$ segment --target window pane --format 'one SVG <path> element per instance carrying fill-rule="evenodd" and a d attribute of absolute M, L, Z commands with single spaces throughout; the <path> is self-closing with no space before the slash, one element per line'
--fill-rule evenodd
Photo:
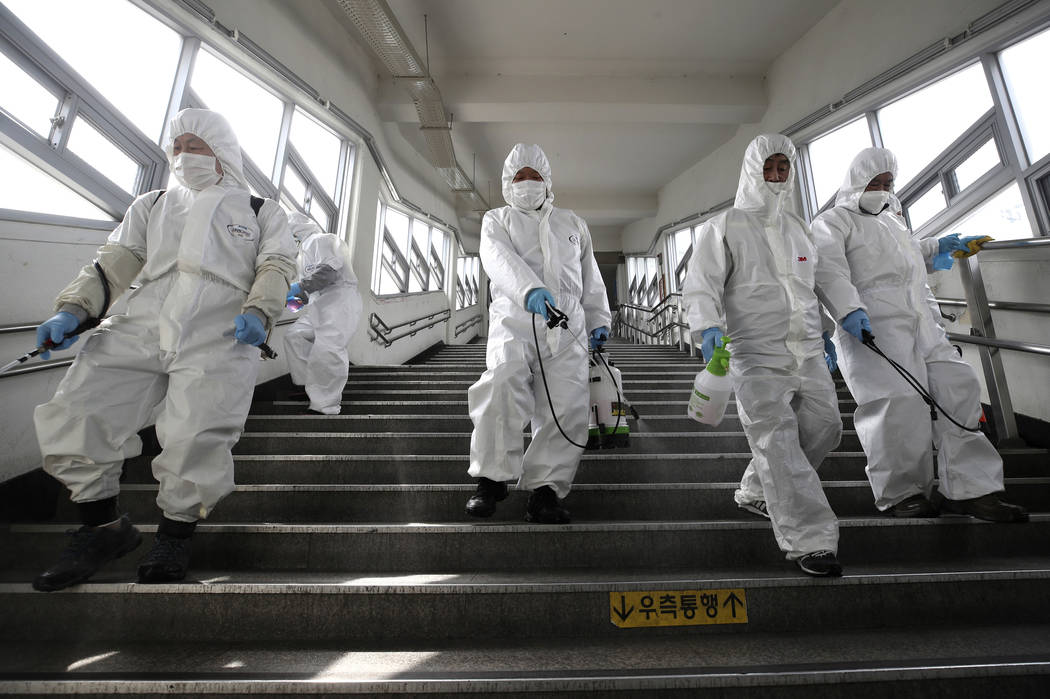
<path fill-rule="evenodd" d="M 385 225 L 387 231 L 395 242 L 401 254 L 407 258 L 409 235 L 409 229 L 410 221 L 408 216 L 394 209 L 386 208 Z"/>
<path fill-rule="evenodd" d="M 306 184 L 295 169 L 290 165 L 285 165 L 283 187 L 288 193 L 301 207 L 305 207 L 306 191 Z"/>
<path fill-rule="evenodd" d="M 4 0 L 4 4 L 147 136 L 159 141 L 183 39 L 178 34 L 125 0 L 49 0 Z"/>
<path fill-rule="evenodd" d="M 329 197 L 334 199 L 338 169 L 341 141 L 336 135 L 297 108 L 292 120 L 290 139 L 310 170 L 319 180 L 322 187 Z"/>
<path fill-rule="evenodd" d="M 425 222 L 419 219 L 412 219 L 412 235 L 414 243 L 421 253 L 425 253 L 429 248 L 429 240 L 430 226 Z"/>
<path fill-rule="evenodd" d="M 255 82 L 205 50 L 200 50 L 197 56 L 191 82 L 192 88 L 210 109 L 220 112 L 231 124 L 241 147 L 258 167 L 268 176 L 272 174 L 283 111 L 282 101 Z"/>
<path fill-rule="evenodd" d="M 446 238 L 444 232 L 434 227 L 431 232 L 430 264 L 431 268 L 429 290 L 442 290 L 444 286 L 445 252 L 446 244 Z"/>
<path fill-rule="evenodd" d="M 907 210 L 912 230 L 917 230 L 941 211 L 946 208 L 946 203 L 942 185 L 939 183 L 932 188 L 912 203 Z"/>
<path fill-rule="evenodd" d="M 955 169 L 956 182 L 960 193 L 992 169 L 1001 164 L 1000 158 L 994 140 L 990 140 Z"/>
<path fill-rule="evenodd" d="M 986 202 L 952 228 L 947 233 L 957 233 L 963 237 L 975 235 L 989 235 L 998 240 L 1019 239 L 1033 237 L 1033 232 L 1026 214 L 1018 186 L 1015 182 Z"/>
<path fill-rule="evenodd" d="M 401 293 L 397 283 L 385 268 L 381 270 L 379 294 L 383 295 L 388 294 L 394 294 Z"/>
<path fill-rule="evenodd" d="M 975 64 L 879 110 L 878 119 L 884 143 L 898 158 L 898 173 L 896 179 L 896 189 L 901 190 L 916 175 L 993 105 L 981 64 Z"/>
<path fill-rule="evenodd" d="M 1034 163 L 1050 152 L 1050 124 L 1047 120 L 1047 114 L 1050 110 L 1050 93 L 1046 90 L 1045 58 L 1050 48 L 1050 31 L 1045 31 L 1001 52 L 1000 60 L 1011 101 L 1021 128 L 1029 158 Z"/>
<path fill-rule="evenodd" d="M 0 208 L 67 216 L 97 220 L 111 220 L 114 218 L 106 213 L 78 194 L 5 147 L 0 146 Z"/>
<path fill-rule="evenodd" d="M 862 117 L 811 142 L 808 147 L 818 205 L 823 206 L 838 190 L 853 159 L 859 151 L 872 145 L 870 134 L 866 118 Z"/>
<path fill-rule="evenodd" d="M 68 144 L 70 150 L 129 194 L 135 192 L 135 185 L 140 166 L 104 136 L 83 117 L 78 117 L 74 122 Z"/>
<path fill-rule="evenodd" d="M 50 133 L 50 118 L 56 115 L 59 99 L 47 90 L 0 52 L 0 84 L 4 86 L 0 94 L 0 108 L 42 137 L 47 138 Z"/>
<path fill-rule="evenodd" d="M 324 208 L 314 202 L 311 208 L 310 214 L 321 227 L 324 231 L 329 231 L 330 218 Z"/>

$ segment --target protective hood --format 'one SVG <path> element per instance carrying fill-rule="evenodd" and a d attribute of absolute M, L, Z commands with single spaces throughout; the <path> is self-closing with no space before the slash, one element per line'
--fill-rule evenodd
<path fill-rule="evenodd" d="M 303 213 L 296 211 L 288 215 L 288 219 L 289 227 L 293 236 L 298 244 L 302 244 L 302 242 L 315 233 L 324 233 L 323 229 L 311 218 Z"/>
<path fill-rule="evenodd" d="M 174 168 L 173 144 L 175 138 L 186 133 L 194 134 L 206 142 L 215 154 L 223 170 L 222 184 L 250 190 L 244 174 L 241 150 L 235 134 L 228 121 L 219 113 L 204 109 L 188 108 L 182 110 L 171 120 L 169 135 L 164 147 L 170 168 Z"/>
<path fill-rule="evenodd" d="M 744 155 L 734 207 L 742 210 L 757 211 L 773 214 L 778 213 L 777 207 L 782 210 L 785 202 L 790 200 L 793 196 L 796 167 L 796 150 L 789 138 L 780 134 L 763 134 L 756 137 L 749 145 Z M 777 153 L 781 153 L 789 159 L 791 166 L 785 186 L 785 192 L 778 197 L 766 184 L 763 174 L 763 167 L 766 159 Z"/>
<path fill-rule="evenodd" d="M 517 172 L 524 167 L 530 167 L 538 172 L 542 177 L 547 187 L 547 196 L 544 206 L 550 205 L 553 201 L 553 190 L 550 164 L 540 145 L 519 143 L 513 147 L 505 161 L 502 174 L 502 193 L 506 202 L 513 206 L 511 185 Z"/>
<path fill-rule="evenodd" d="M 897 161 L 893 153 L 889 149 L 871 147 L 863 150 L 853 159 L 845 178 L 836 196 L 835 205 L 846 208 L 858 213 L 868 213 L 861 211 L 859 203 L 861 196 L 872 179 L 883 172 L 892 172 L 895 178 L 897 173 Z M 894 195 L 889 198 L 889 209 L 894 212 L 901 211 L 901 205 Z"/>

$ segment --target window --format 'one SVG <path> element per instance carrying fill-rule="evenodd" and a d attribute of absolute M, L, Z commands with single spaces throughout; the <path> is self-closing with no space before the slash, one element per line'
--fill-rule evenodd
<path fill-rule="evenodd" d="M 159 143 L 182 42 L 179 35 L 126 0 L 106 0 L 47 2 L 36 0 L 4 0 L 4 4 L 150 139 Z"/>
<path fill-rule="evenodd" d="M 913 230 L 917 230 L 939 213 L 946 208 L 943 186 L 938 182 L 935 186 L 920 196 L 906 208 L 907 217 Z"/>
<path fill-rule="evenodd" d="M 97 220 L 114 219 L 87 200 L 37 167 L 0 145 L 0 208 Z"/>
<path fill-rule="evenodd" d="M 1015 182 L 984 203 L 962 220 L 950 228 L 946 233 L 957 233 L 961 236 L 989 235 L 998 240 L 1022 239 L 1032 237 L 1033 233 L 1025 210 L 1018 185 Z"/>
<path fill-rule="evenodd" d="M 49 136 L 51 129 L 50 119 L 56 115 L 59 101 L 57 96 L 46 89 L 7 57 L 0 53 L 0 82 L 4 87 L 0 95 L 0 107 L 24 126 L 45 139 Z"/>
<path fill-rule="evenodd" d="M 878 121 L 884 145 L 893 151 L 898 160 L 898 172 L 895 184 L 897 190 L 901 191 L 922 168 L 951 144 L 993 105 L 982 66 L 975 64 L 890 104 L 878 111 Z"/>
<path fill-rule="evenodd" d="M 296 107 L 291 126 L 290 140 L 310 171 L 318 180 L 318 184 L 331 199 L 335 200 L 341 148 L 341 141 L 335 134 L 314 120 L 301 110 Z"/>
<path fill-rule="evenodd" d="M 379 211 L 381 238 L 379 245 L 378 269 L 373 281 L 373 290 L 380 295 L 442 291 L 445 287 L 447 257 L 450 237 L 447 232 L 432 225 L 425 219 L 407 214 L 387 206 L 380 202 Z M 473 288 L 476 293 L 476 280 Z"/>
<path fill-rule="evenodd" d="M 681 291 L 691 255 L 692 239 L 692 228 L 685 228 L 675 232 L 668 238 L 667 253 L 675 281 L 675 291 Z"/>
<path fill-rule="evenodd" d="M 241 148 L 258 168 L 268 177 L 272 174 L 284 110 L 284 106 L 281 100 L 264 88 L 208 51 L 198 51 L 190 86 L 207 107 L 219 112 L 228 120 L 237 136 Z"/>
<path fill-rule="evenodd" d="M 136 191 L 136 182 L 140 168 L 138 163 L 124 153 L 88 122 L 83 116 L 74 122 L 67 145 L 68 149 L 120 187 L 130 195 Z"/>
<path fill-rule="evenodd" d="M 851 162 L 862 149 L 871 147 L 872 143 L 866 117 L 861 117 L 815 140 L 808 145 L 809 158 L 818 206 L 822 206 L 835 195 L 844 179 Z"/>
<path fill-rule="evenodd" d="M 986 143 L 954 169 L 954 174 L 957 191 L 961 192 L 969 187 L 1002 163 L 994 139 L 989 139 Z"/>
<path fill-rule="evenodd" d="M 1000 52 L 999 57 L 1010 99 L 1022 132 L 1024 142 L 1030 161 L 1035 162 L 1050 152 L 1050 124 L 1045 117 L 1050 110 L 1050 94 L 1046 90 L 1045 57 L 1050 50 L 1050 31 L 1045 31 Z"/>
<path fill-rule="evenodd" d="M 478 303 L 480 261 L 478 256 L 457 257 L 456 304 L 456 311 L 469 307 Z"/>

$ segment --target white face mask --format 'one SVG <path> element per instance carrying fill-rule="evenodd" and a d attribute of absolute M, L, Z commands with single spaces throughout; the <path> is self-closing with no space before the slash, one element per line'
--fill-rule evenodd
<path fill-rule="evenodd" d="M 777 182 L 765 181 L 765 184 L 767 187 L 773 194 L 778 196 L 782 194 L 787 191 L 788 182 Z"/>
<path fill-rule="evenodd" d="M 865 212 L 873 214 L 880 214 L 890 200 L 891 193 L 887 191 L 864 191 L 861 195 L 859 201 L 860 206 Z"/>
<path fill-rule="evenodd" d="M 221 181 L 222 176 L 216 172 L 216 160 L 214 156 L 186 153 L 180 153 L 173 158 L 173 173 L 177 180 L 187 188 L 200 191 Z"/>
<path fill-rule="evenodd" d="M 536 210 L 543 204 L 546 198 L 547 190 L 545 182 L 530 180 L 524 180 L 511 184 L 511 191 L 512 204 L 517 207 L 527 210 Z"/>

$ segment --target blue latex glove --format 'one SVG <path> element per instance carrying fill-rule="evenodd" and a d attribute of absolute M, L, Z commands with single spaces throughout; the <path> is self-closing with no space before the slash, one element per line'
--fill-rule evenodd
<path fill-rule="evenodd" d="M 717 343 L 717 347 L 722 347 L 721 338 L 723 335 L 722 329 L 715 327 L 706 329 L 702 333 L 702 344 L 701 349 L 705 362 L 710 361 Z"/>
<path fill-rule="evenodd" d="M 264 342 L 266 338 L 266 333 L 262 321 L 255 315 L 251 313 L 243 313 L 235 317 L 235 329 L 234 336 L 238 342 L 255 346 L 257 346 Z"/>
<path fill-rule="evenodd" d="M 869 317 L 863 309 L 856 309 L 843 318 L 841 322 L 842 328 L 859 341 L 863 342 L 863 336 L 862 332 L 865 330 L 871 334 L 872 330 Z"/>
<path fill-rule="evenodd" d="M 79 334 L 67 338 L 66 335 L 72 332 L 79 326 L 79 322 L 74 314 L 64 311 L 60 311 L 39 326 L 36 332 L 37 347 L 42 347 L 49 339 L 53 344 L 53 350 L 63 350 L 69 348 L 78 340 Z M 38 356 L 45 360 L 50 358 L 50 351 L 43 351 Z"/>
<path fill-rule="evenodd" d="M 966 250 L 967 246 L 965 242 L 961 240 L 958 234 L 949 234 L 938 239 L 938 255 L 952 252 L 958 250 Z"/>
<path fill-rule="evenodd" d="M 602 326 L 591 331 L 590 338 L 590 346 L 592 350 L 601 349 L 604 344 L 607 340 L 609 335 L 609 328 L 605 326 Z"/>
<path fill-rule="evenodd" d="M 286 297 L 286 302 L 290 302 L 297 297 L 304 300 L 304 295 L 303 295 L 300 282 L 293 282 L 290 286 L 290 288 Z"/>
<path fill-rule="evenodd" d="M 825 360 L 830 372 L 834 372 L 837 368 L 837 354 L 835 345 L 828 331 L 824 331 L 822 334 L 824 345 Z"/>
<path fill-rule="evenodd" d="M 525 302 L 525 308 L 535 314 L 541 315 L 544 319 L 548 319 L 548 312 L 546 308 L 546 304 L 555 305 L 554 298 L 546 288 L 540 287 L 532 290 L 526 295 Z"/>

